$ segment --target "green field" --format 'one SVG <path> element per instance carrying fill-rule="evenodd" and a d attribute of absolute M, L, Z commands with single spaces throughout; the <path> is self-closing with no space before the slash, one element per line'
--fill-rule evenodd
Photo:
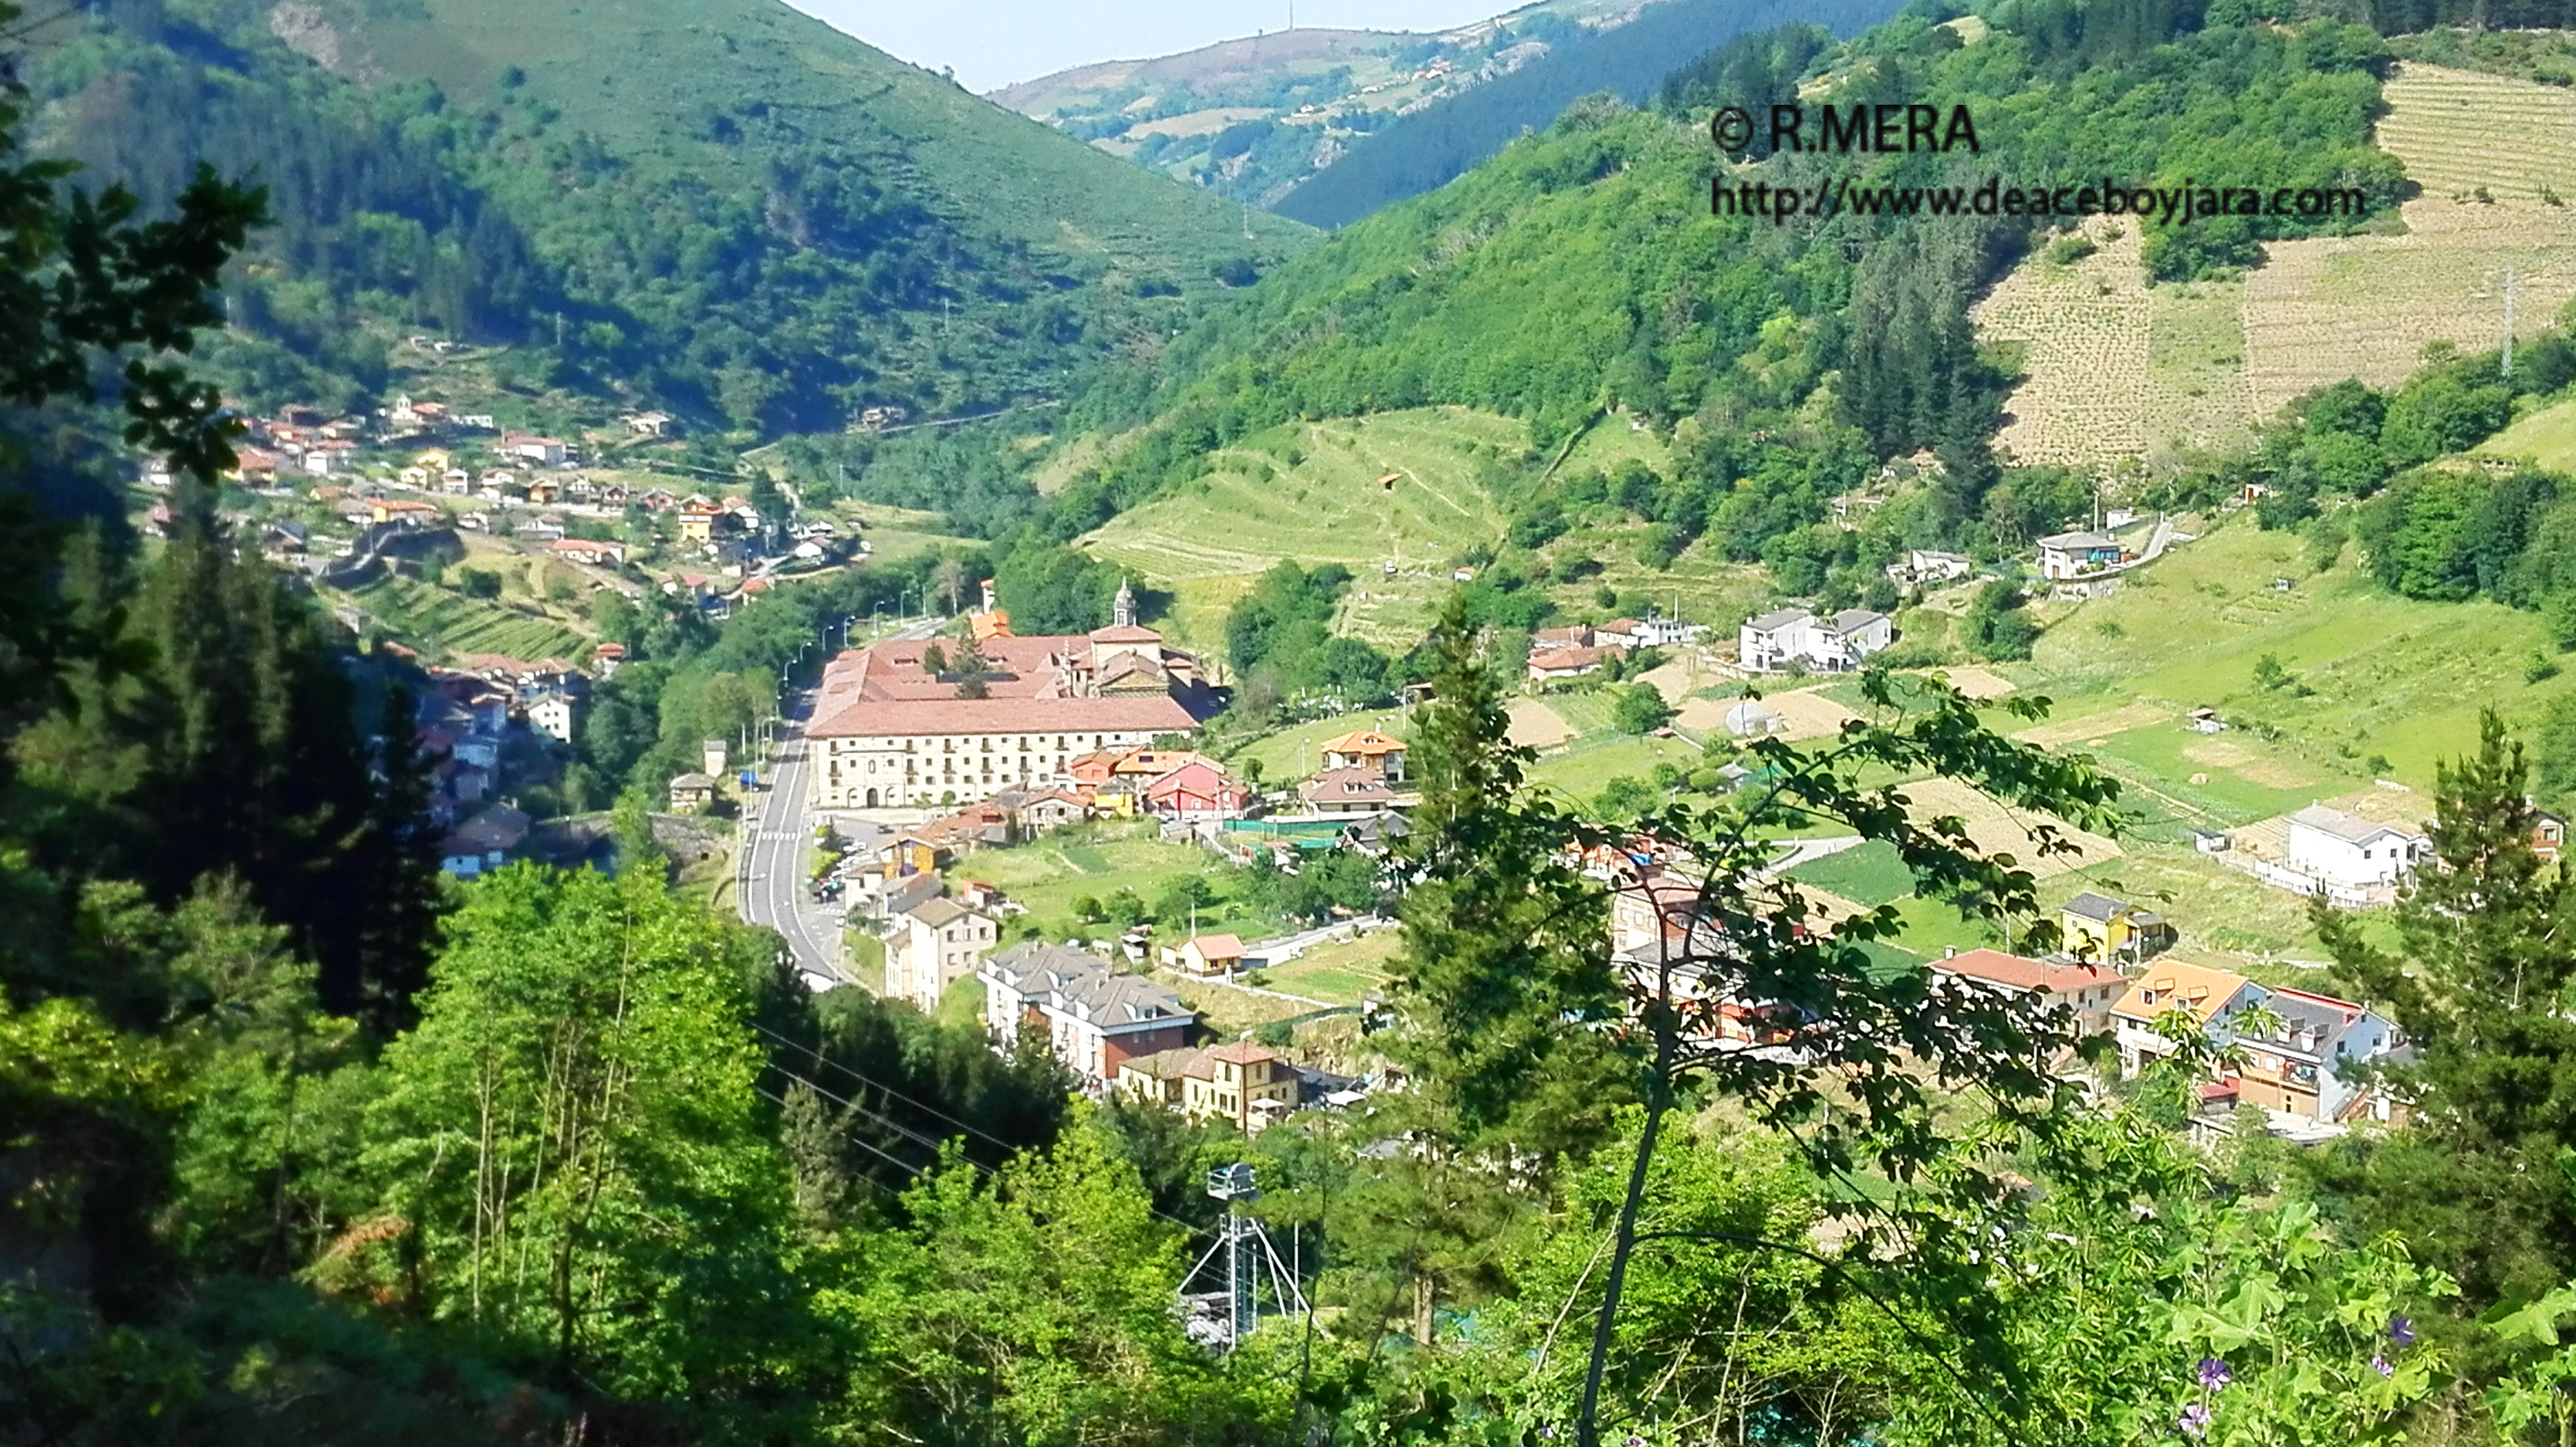
<path fill-rule="evenodd" d="M 1615 778 L 1626 776 L 1649 777 L 1657 764 L 1669 762 L 1686 771 L 1699 765 L 1702 750 L 1681 738 L 1656 739 L 1605 732 L 1576 738 L 1561 750 L 1545 754 L 1529 774 L 1531 784 L 1556 790 L 1579 802 L 1588 801 Z"/>
<path fill-rule="evenodd" d="M 2532 411 L 2472 450 L 2477 455 L 2525 458 L 2541 467 L 2559 471 L 2576 471 L 2576 399 Z"/>
<path fill-rule="evenodd" d="M 1271 785 L 1310 776 L 1322 767 L 1319 746 L 1323 741 L 1357 730 L 1377 730 L 1402 740 L 1406 735 L 1403 709 L 1391 709 L 1350 714 L 1291 727 L 1265 736 L 1243 747 L 1232 757 L 1235 762 L 1258 761 L 1264 782 Z"/>
<path fill-rule="evenodd" d="M 1915 882 L 1892 844 L 1876 840 L 1808 862 L 1788 871 L 1786 876 L 1862 905 L 1877 906 L 1912 894 Z"/>
<path fill-rule="evenodd" d="M 1103 937 L 1116 932 L 1109 925 L 1075 926 L 1073 900 L 1086 896 L 1104 899 L 1121 889 L 1133 890 L 1149 907 L 1172 880 L 1189 874 L 1203 875 L 1220 896 L 1217 903 L 1199 912 L 1200 933 L 1238 933 L 1248 940 L 1280 933 L 1280 921 L 1252 908 L 1231 893 L 1232 868 L 1199 847 L 1146 837 L 1124 837 L 1117 826 L 1104 824 L 1050 836 L 1015 848 L 980 850 L 961 857 L 951 871 L 952 877 L 992 883 L 1031 912 L 1027 918 L 1048 939 L 1083 933 Z M 1160 930 L 1166 942 L 1178 944 L 1188 926 Z"/>
<path fill-rule="evenodd" d="M 398 640 L 435 658 L 458 653 L 496 653 L 533 661 L 553 657 L 576 660 L 589 650 L 591 637 L 553 619 L 533 616 L 495 602 L 467 598 L 458 593 L 407 577 L 386 576 L 347 595 Z"/>
<path fill-rule="evenodd" d="M 2492 704 L 2512 723 L 2529 723 L 2548 701 L 2576 688 L 2576 676 L 2529 685 L 2522 670 L 2533 652 L 2550 648 L 2540 616 L 2490 603 L 2425 604 L 2393 597 L 2346 560 L 2325 574 L 2307 575 L 2305 542 L 2293 534 L 2260 532 L 2242 513 L 2198 541 L 2179 548 L 2108 598 L 2043 610 L 2051 625 L 2028 670 L 2014 670 L 2025 686 L 2058 699 L 2057 719 L 2076 719 L 2143 702 L 2175 715 L 2203 705 L 2250 725 L 2211 738 L 2245 752 L 2242 763 L 2194 762 L 2180 754 L 2195 738 L 2176 728 L 2110 739 L 2107 752 L 2179 794 L 2196 788 L 2221 813 L 2272 812 L 2367 785 L 2373 754 L 2390 761 L 2387 777 L 2427 788 L 2437 763 L 2474 746 L 2479 710 Z M 2268 652 L 2297 678 L 2292 686 L 2267 691 L 2251 681 L 2254 665 Z M 2276 592 L 2273 581 L 2286 576 L 2296 586 Z M 2191 787 L 2193 772 L 2211 782 Z"/>
<path fill-rule="evenodd" d="M 1384 985 L 1387 964 L 1401 947 L 1400 932 L 1388 928 L 1353 941 L 1337 942 L 1311 948 L 1295 960 L 1261 970 L 1262 982 L 1266 988 L 1338 1005 L 1355 1005 Z"/>

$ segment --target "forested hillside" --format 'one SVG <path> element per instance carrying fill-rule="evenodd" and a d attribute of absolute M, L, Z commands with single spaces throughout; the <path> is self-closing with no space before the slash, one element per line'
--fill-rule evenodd
<path fill-rule="evenodd" d="M 54 16 L 33 30 L 34 141 L 163 200 L 210 154 L 267 184 L 278 223 L 227 277 L 232 326 L 213 356 L 218 375 L 256 407 L 293 400 L 347 405 L 386 388 L 389 354 L 413 334 L 507 346 L 497 386 L 664 407 L 700 423 L 764 433 L 838 429 L 872 405 L 936 417 L 1066 394 L 1097 360 L 1167 332 L 1234 267 L 1261 267 L 1303 244 L 1298 229 L 1141 173 L 775 4 L 664 6 L 633 0 L 558 16 L 467 0 L 412 7 L 120 4 Z"/>
<path fill-rule="evenodd" d="M 1790 96 L 1812 76 L 1843 97 L 1899 95 L 1970 104 L 1979 120 L 1982 156 L 1769 157 L 1757 171 L 1775 184 L 1813 185 L 1847 167 L 1873 182 L 1975 178 L 2012 166 L 2026 185 L 2047 177 L 2197 177 L 2202 183 L 2353 184 L 2387 204 L 2403 186 L 2398 164 L 2368 144 L 2387 47 L 2368 30 L 2335 24 L 2191 28 L 2181 12 L 2083 27 L 2032 14 L 2032 34 L 1898 20 L 1845 47 L 1799 26 L 1745 37 L 1680 73 L 1652 110 L 1589 102 L 1455 182 L 1340 233 L 1175 343 L 1156 392 L 1096 390 L 1086 420 L 1112 427 L 1153 419 L 1054 497 L 1047 523 L 1067 538 L 1200 473 L 1208 450 L 1284 420 L 1451 403 L 1525 418 L 1536 450 L 1550 453 L 1607 408 L 1626 408 L 1670 431 L 1681 461 L 1647 491 L 1643 516 L 1737 559 L 1778 562 L 1815 544 L 1828 499 L 1859 484 L 1884 459 L 1933 448 L 1945 466 L 1909 521 L 1888 523 L 1923 546 L 1945 542 L 2006 497 L 2015 530 L 2046 532 L 2086 501 L 2042 469 L 2010 486 L 1988 450 L 2007 376 L 1974 342 L 1966 307 L 2043 229 L 2032 218 L 1897 219 L 1848 215 L 1790 225 L 1708 213 L 1708 107 Z M 2179 279 L 2250 262 L 2263 238 L 2358 224 L 2264 217 L 2153 231 L 2146 250 L 2158 274 Z"/>

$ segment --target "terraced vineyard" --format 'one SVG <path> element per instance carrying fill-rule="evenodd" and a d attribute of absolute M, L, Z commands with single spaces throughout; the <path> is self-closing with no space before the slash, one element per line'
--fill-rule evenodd
<path fill-rule="evenodd" d="M 2568 162 L 2576 153 L 2576 92 L 2509 78 L 2416 63 L 2402 64 L 2383 88 L 2391 112 L 2377 127 L 2378 144 L 2402 159 L 2428 199 L 2471 197 L 2482 188 L 2499 202 L 2545 202 L 2547 193 L 2576 202 L 2576 170 Z"/>
<path fill-rule="evenodd" d="M 405 577 L 386 577 L 348 594 L 353 602 L 396 638 L 434 658 L 460 653 L 496 653 L 529 660 L 557 657 L 572 660 L 587 652 L 592 638 L 552 619 L 532 616 L 499 604 L 467 598 L 449 590 Z"/>
<path fill-rule="evenodd" d="M 1516 458 L 1527 443 L 1526 427 L 1513 420 L 1453 406 L 1273 428 L 1212 456 L 1212 472 L 1184 492 L 1155 501 L 1114 519 L 1084 540 L 1087 550 L 1176 590 L 1181 600 L 1179 634 L 1203 641 L 1224 607 L 1259 574 L 1286 558 L 1307 566 L 1337 561 L 1358 574 L 1338 630 L 1382 646 L 1407 646 L 1419 637 L 1448 580 L 1446 560 L 1474 544 L 1500 538 L 1500 512 L 1480 480 L 1498 462 Z"/>

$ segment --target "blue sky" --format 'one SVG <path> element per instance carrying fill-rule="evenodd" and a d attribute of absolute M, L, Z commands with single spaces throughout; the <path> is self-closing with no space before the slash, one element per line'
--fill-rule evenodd
<path fill-rule="evenodd" d="M 1289 0 L 954 0 L 788 0 L 794 6 L 903 59 L 936 70 L 952 66 L 959 81 L 977 93 L 1094 61 L 1157 56 L 1288 26 Z M 1443 30 L 1508 10 L 1527 0 L 1296 0 L 1296 25 L 1391 30 Z"/>

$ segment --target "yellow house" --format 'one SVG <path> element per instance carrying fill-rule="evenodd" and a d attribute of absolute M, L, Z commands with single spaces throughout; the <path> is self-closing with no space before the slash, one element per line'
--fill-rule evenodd
<path fill-rule="evenodd" d="M 1299 1102 L 1299 1080 L 1293 1069 L 1274 1052 L 1246 1040 L 1204 1050 L 1182 1073 L 1183 1111 L 1193 1118 L 1218 1118 L 1230 1121 L 1248 1136 L 1293 1113 Z"/>
<path fill-rule="evenodd" d="M 2162 917 L 2107 896 L 2087 891 L 2072 897 L 2061 910 L 2061 929 L 2066 949 L 2096 960 L 2141 959 L 2173 943 L 2173 929 Z"/>
<path fill-rule="evenodd" d="M 427 449 L 415 454 L 412 459 L 412 465 L 432 474 L 443 474 L 454 466 L 451 454 L 443 449 Z"/>

